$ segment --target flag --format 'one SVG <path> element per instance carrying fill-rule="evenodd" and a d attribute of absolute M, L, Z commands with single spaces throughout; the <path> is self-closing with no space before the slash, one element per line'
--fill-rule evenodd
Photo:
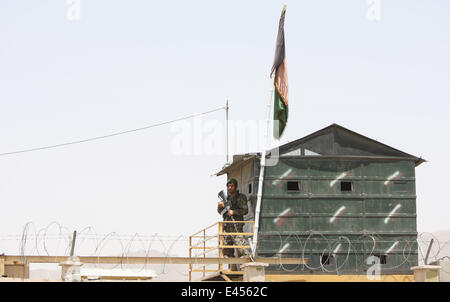
<path fill-rule="evenodd" d="M 272 78 L 273 73 L 275 72 L 274 85 L 275 86 L 274 93 L 274 136 L 277 140 L 282 136 L 288 120 L 288 83 L 285 50 L 284 22 L 285 20 L 286 6 L 284 6 L 281 14 L 276 44 L 275 57 L 270 76 Z M 277 120 L 279 127 L 275 127 Z"/>

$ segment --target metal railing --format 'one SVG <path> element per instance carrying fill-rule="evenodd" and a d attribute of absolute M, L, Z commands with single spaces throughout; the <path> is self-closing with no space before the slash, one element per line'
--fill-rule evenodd
<path fill-rule="evenodd" d="M 234 248 L 251 249 L 250 245 L 225 245 L 224 240 L 224 236 L 243 236 L 248 238 L 253 236 L 254 232 L 254 221 L 220 221 L 195 233 L 189 237 L 189 258 L 205 258 L 212 255 L 214 252 L 216 257 L 223 258 L 223 249 L 228 248 Z M 203 265 L 195 264 L 189 264 L 189 281 L 192 281 L 192 273 L 202 273 L 202 277 L 206 277 L 206 273 L 217 273 L 223 270 L 223 264 L 217 263 L 217 269 L 207 268 L 208 265 L 202 264 Z M 251 225 L 251 232 L 228 232 L 224 231 L 224 224 L 228 223 Z M 202 268 L 197 268 L 199 266 Z"/>

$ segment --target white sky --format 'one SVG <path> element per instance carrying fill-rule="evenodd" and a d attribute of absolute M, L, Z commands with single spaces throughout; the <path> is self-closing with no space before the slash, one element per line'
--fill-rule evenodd
<path fill-rule="evenodd" d="M 159 1 L 155 3 L 148 1 L 81 0 L 81 13 L 79 21 L 68 21 L 66 1 L 0 1 L 0 153 L 75 140 L 148 125 L 223 106 L 226 99 L 230 100 L 230 118 L 236 120 L 263 120 L 270 85 L 269 74 L 273 58 L 279 16 L 283 3 L 287 4 L 286 35 L 290 96 L 289 121 L 282 143 L 294 140 L 331 124 L 336 123 L 406 152 L 430 160 L 416 168 L 418 231 L 448 230 L 449 197 L 447 191 L 447 176 L 450 166 L 447 153 L 450 106 L 450 1 L 381 0 L 380 21 L 368 21 L 366 0 L 331 1 Z M 71 230 L 92 226 L 98 233 L 153 234 L 188 235 L 218 220 L 216 212 L 216 193 L 224 187 L 225 177 L 210 176 L 224 165 L 225 153 L 218 155 L 175 155 L 172 149 L 175 134 L 168 125 L 146 131 L 89 143 L 31 153 L 0 157 L 0 235 L 20 234 L 26 222 L 33 221 L 39 229 L 56 220 Z M 202 119 L 223 121 L 225 112 L 216 112 Z"/>

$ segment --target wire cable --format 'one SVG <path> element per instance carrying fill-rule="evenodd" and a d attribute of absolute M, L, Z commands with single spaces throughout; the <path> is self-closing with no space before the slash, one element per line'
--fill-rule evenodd
<path fill-rule="evenodd" d="M 22 153 L 37 151 L 54 148 L 83 143 L 112 137 L 126 134 L 139 131 L 145 130 L 156 127 L 195 117 L 212 113 L 217 111 L 226 109 L 226 107 L 222 107 L 200 113 L 192 114 L 191 115 L 176 119 L 155 124 L 138 128 L 113 133 L 101 136 L 94 137 L 85 139 L 46 146 L 27 149 L 8 152 L 0 153 L 0 156 L 4 156 L 17 154 Z"/>

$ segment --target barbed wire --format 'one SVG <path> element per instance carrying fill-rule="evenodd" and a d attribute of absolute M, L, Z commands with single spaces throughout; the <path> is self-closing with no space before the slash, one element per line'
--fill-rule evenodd
<path fill-rule="evenodd" d="M 434 234 L 426 232 L 418 234 L 416 240 L 387 240 L 375 232 L 367 232 L 355 238 L 342 235 L 332 238 L 327 237 L 325 233 L 313 231 L 285 235 L 275 231 L 261 235 L 259 242 L 270 243 L 275 251 L 269 257 L 279 257 L 278 269 L 288 272 L 301 271 L 319 271 L 330 274 L 341 274 L 343 268 L 349 270 L 351 255 L 355 255 L 355 273 L 366 269 L 371 265 L 365 262 L 371 256 L 379 256 L 383 254 L 377 248 L 389 244 L 395 247 L 384 255 L 392 254 L 400 255 L 402 259 L 392 266 L 383 265 L 383 271 L 393 270 L 404 267 L 407 263 L 414 264 L 418 261 L 424 262 L 425 258 L 420 249 L 427 250 L 432 239 L 434 244 L 428 257 L 428 262 L 450 259 L 449 255 L 441 255 L 444 248 L 450 245 L 450 240 L 439 240 Z M 145 271 L 149 269 L 147 260 L 143 265 L 129 263 L 128 259 L 134 253 L 149 258 L 154 244 L 159 243 L 163 250 L 152 250 L 161 254 L 168 259 L 177 244 L 187 244 L 190 236 L 182 235 L 138 234 L 119 234 L 115 232 L 104 234 L 98 234 L 92 226 L 87 226 L 77 233 L 77 239 L 74 254 L 78 256 L 84 255 L 98 257 L 99 261 L 93 265 L 100 266 L 100 258 L 106 249 L 112 250 L 113 241 L 117 243 L 113 251 L 121 260 L 111 268 L 119 267 L 123 269 L 131 265 L 139 267 L 137 271 Z M 55 221 L 42 228 L 38 229 L 33 222 L 26 223 L 21 234 L 12 234 L 0 235 L 0 243 L 4 241 L 19 241 L 19 254 L 22 260 L 26 261 L 26 256 L 41 255 L 52 256 L 51 244 L 56 245 L 56 251 L 63 250 L 62 256 L 68 256 L 71 247 L 72 231 L 68 228 Z M 281 259 L 292 254 L 301 255 L 302 259 L 307 259 L 309 255 L 316 254 L 320 256 L 317 264 L 308 263 L 292 265 L 283 264 Z M 168 273 L 166 267 L 167 261 L 162 264 L 161 270 L 157 275 L 164 275 Z M 322 261 L 322 259 L 334 259 L 334 267 L 329 265 L 330 261 Z M 91 248 L 86 248 L 88 241 L 92 244 Z M 217 257 L 217 251 L 208 255 Z M 200 253 L 194 253 L 192 257 L 198 257 Z M 187 274 L 176 271 L 176 273 L 185 276 Z M 295 245 L 300 247 L 296 250 L 292 249 Z M 139 247 L 138 251 L 132 250 L 137 246 Z M 56 232 L 49 231 L 56 227 Z M 314 249 L 322 244 L 322 248 Z M 283 249 L 287 245 L 289 249 Z M 418 250 L 417 257 L 415 251 Z"/>
<path fill-rule="evenodd" d="M 104 234 L 97 234 L 95 230 L 91 225 L 77 232 L 77 238 L 74 250 L 74 255 L 79 256 L 80 255 L 99 257 L 99 262 L 92 264 L 96 266 L 100 265 L 100 256 L 104 255 L 104 250 L 110 247 L 111 241 L 116 241 L 120 247 L 112 254 L 117 254 L 120 259 L 119 263 L 113 265 L 111 268 L 115 268 L 119 267 L 125 270 L 125 266 L 139 266 L 139 264 L 132 264 L 128 263 L 128 259 L 134 251 L 131 249 L 134 244 L 138 244 L 140 249 L 137 253 L 146 255 L 143 257 L 148 258 L 151 253 L 152 243 L 159 242 L 162 246 L 162 251 L 159 249 L 153 251 L 162 254 L 164 258 L 170 257 L 173 249 L 177 243 L 184 243 L 188 242 L 188 237 L 183 235 L 174 236 L 172 235 L 160 235 L 156 233 L 152 235 L 142 235 L 138 233 L 131 235 L 121 235 L 115 232 Z M 51 243 L 56 244 L 56 255 L 60 256 L 59 250 L 63 250 L 62 256 L 69 256 L 69 252 L 72 244 L 72 231 L 68 228 L 55 221 L 42 228 L 38 229 L 33 222 L 26 223 L 24 227 L 21 235 L 4 235 L 0 236 L 0 243 L 5 240 L 12 241 L 19 241 L 19 254 L 22 261 L 26 262 L 26 256 L 52 256 L 50 248 Z M 80 252 L 89 240 L 94 245 L 85 252 Z M 167 274 L 166 267 L 167 262 L 163 262 L 162 271 L 158 273 L 159 276 Z M 136 271 L 149 270 L 147 261 Z M 50 228 L 56 228 L 57 232 L 49 233 Z M 181 273 L 175 270 L 176 273 L 186 276 L 186 273 Z M 170 246 L 165 246 L 168 241 Z"/>

